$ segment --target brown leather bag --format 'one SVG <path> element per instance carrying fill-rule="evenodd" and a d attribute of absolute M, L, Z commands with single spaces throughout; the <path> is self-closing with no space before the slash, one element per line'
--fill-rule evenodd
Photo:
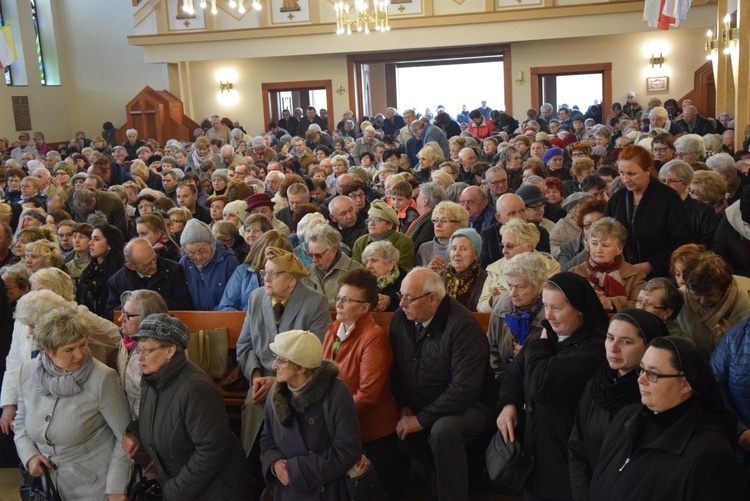
<path fill-rule="evenodd" d="M 188 353 L 189 359 L 204 370 L 212 379 L 217 380 L 222 378 L 227 371 L 228 347 L 228 334 L 226 328 L 217 328 L 219 329 L 201 330 L 196 333 L 191 333 L 188 345 Z"/>

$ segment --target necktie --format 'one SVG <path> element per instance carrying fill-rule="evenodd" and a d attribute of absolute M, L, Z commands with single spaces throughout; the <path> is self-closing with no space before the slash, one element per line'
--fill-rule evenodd
<path fill-rule="evenodd" d="M 417 339 L 419 339 L 422 335 L 424 332 L 425 328 L 423 324 L 419 322 L 418 321 L 415 325 L 417 335 Z"/>
<path fill-rule="evenodd" d="M 273 305 L 273 308 L 276 324 L 278 326 L 283 313 L 285 308 L 283 303 L 279 301 Z"/>

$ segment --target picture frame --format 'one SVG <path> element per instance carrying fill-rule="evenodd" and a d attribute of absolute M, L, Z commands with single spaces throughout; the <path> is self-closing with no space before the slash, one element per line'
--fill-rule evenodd
<path fill-rule="evenodd" d="M 669 76 L 660 76 L 658 77 L 647 77 L 647 92 L 667 92 L 669 87 Z"/>

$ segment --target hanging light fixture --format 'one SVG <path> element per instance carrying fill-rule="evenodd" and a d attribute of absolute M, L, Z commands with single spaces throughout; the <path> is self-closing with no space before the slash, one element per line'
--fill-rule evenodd
<path fill-rule="evenodd" d="M 245 4 L 245 0 L 229 0 L 228 5 L 231 9 L 237 9 L 240 14 L 244 14 L 246 11 Z M 191 15 L 195 13 L 194 0 L 182 0 L 182 10 Z M 262 8 L 261 0 L 252 0 L 252 9 L 260 11 Z M 215 16 L 218 12 L 216 5 L 216 0 L 210 0 L 211 6 L 210 11 Z M 208 7 L 208 0 L 199 0 L 199 7 L 205 11 Z"/>
<path fill-rule="evenodd" d="M 386 32 L 390 30 L 388 19 L 388 0 L 373 0 L 371 8 L 369 0 L 354 0 L 353 4 L 353 8 L 343 0 L 341 0 L 334 5 L 336 11 L 337 23 L 336 33 L 341 34 L 345 33 L 350 35 L 352 32 L 352 28 L 359 32 L 369 33 L 371 24 L 376 31 Z"/>

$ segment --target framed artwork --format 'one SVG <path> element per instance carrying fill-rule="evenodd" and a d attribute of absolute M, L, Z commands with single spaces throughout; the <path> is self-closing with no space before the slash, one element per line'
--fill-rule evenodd
<path fill-rule="evenodd" d="M 168 0 L 169 28 L 170 31 L 182 31 L 205 30 L 205 13 L 204 9 L 200 8 L 198 0 L 194 2 L 195 9 L 193 14 L 189 14 L 182 9 L 183 0 Z"/>
<path fill-rule="evenodd" d="M 669 77 L 665 76 L 659 77 L 651 77 L 647 78 L 647 92 L 664 92 L 668 91 Z"/>

